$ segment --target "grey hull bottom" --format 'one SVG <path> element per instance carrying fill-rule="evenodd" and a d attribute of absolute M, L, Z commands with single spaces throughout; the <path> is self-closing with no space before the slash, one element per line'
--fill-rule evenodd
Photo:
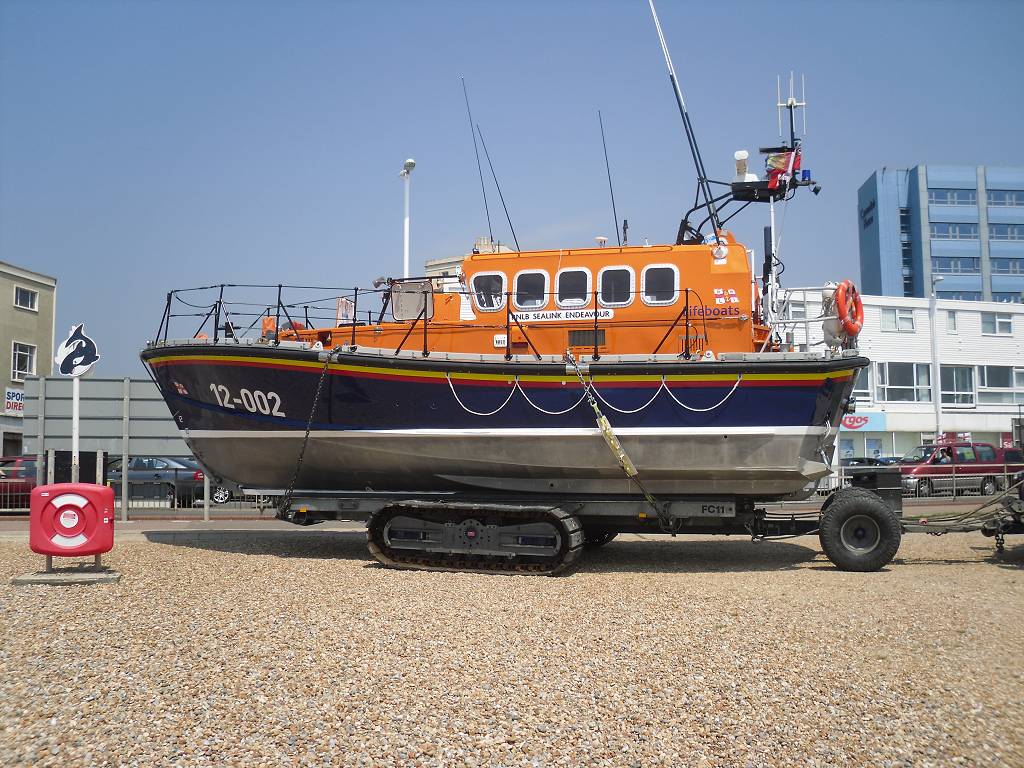
<path fill-rule="evenodd" d="M 636 487 L 627 479 L 598 430 L 381 431 L 314 432 L 310 438 L 296 487 L 328 491 L 472 491 L 506 493 L 636 495 Z M 791 428 L 771 429 L 624 430 L 618 433 L 621 444 L 636 466 L 645 485 L 653 494 L 745 496 L 765 500 L 809 495 L 816 481 L 828 474 L 834 436 L 821 427 Z M 248 488 L 286 488 L 291 481 L 302 442 L 303 432 L 230 432 L 213 430 L 183 434 L 196 455 L 213 474 Z"/>

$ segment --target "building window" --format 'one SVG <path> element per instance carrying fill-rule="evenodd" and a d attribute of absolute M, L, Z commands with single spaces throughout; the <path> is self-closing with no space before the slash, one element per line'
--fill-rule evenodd
<path fill-rule="evenodd" d="M 12 360 L 11 379 L 14 381 L 23 381 L 27 376 L 36 374 L 36 346 L 30 344 L 14 341 L 12 344 Z"/>
<path fill-rule="evenodd" d="M 960 257 L 932 257 L 932 272 L 942 274 L 971 274 L 980 273 L 981 263 L 980 258 Z"/>
<path fill-rule="evenodd" d="M 871 400 L 871 382 L 870 365 L 861 369 L 856 380 L 853 391 L 853 396 L 859 401 L 867 401 Z"/>
<path fill-rule="evenodd" d="M 957 315 L 955 311 L 949 310 L 946 313 L 946 321 L 947 332 L 950 334 L 957 334 Z"/>
<path fill-rule="evenodd" d="M 935 295 L 940 299 L 974 301 L 980 301 L 982 298 L 982 293 L 979 291 L 937 291 Z"/>
<path fill-rule="evenodd" d="M 887 308 L 883 308 L 881 314 L 881 330 L 886 331 L 911 332 L 915 331 L 913 309 Z"/>
<path fill-rule="evenodd" d="M 904 295 L 909 296 L 913 295 L 913 251 L 911 242 L 903 241 L 901 247 L 902 275 L 903 279 Z"/>
<path fill-rule="evenodd" d="M 991 270 L 993 274 L 1024 274 L 1024 258 L 990 258 Z"/>
<path fill-rule="evenodd" d="M 940 370 L 942 403 L 947 405 L 964 406 L 974 406 L 975 402 L 974 381 L 974 366 L 947 366 L 943 365 Z"/>
<path fill-rule="evenodd" d="M 987 201 L 989 206 L 998 207 L 1015 207 L 1024 206 L 1024 191 L 1020 190 L 987 190 Z"/>
<path fill-rule="evenodd" d="M 1024 225 L 1014 224 L 989 224 L 988 227 L 990 240 L 1002 240 L 1017 241 L 1024 240 Z"/>
<path fill-rule="evenodd" d="M 478 308 L 482 311 L 495 311 L 505 307 L 505 274 L 496 272 L 489 273 L 479 273 L 473 276 L 472 280 L 473 292 Z"/>
<path fill-rule="evenodd" d="M 14 296 L 13 303 L 15 307 L 34 311 L 38 311 L 38 292 L 16 285 L 14 288 Z"/>
<path fill-rule="evenodd" d="M 876 399 L 881 402 L 931 402 L 930 370 L 928 364 L 922 363 L 883 362 L 877 365 L 877 378 Z"/>
<path fill-rule="evenodd" d="M 801 301 L 789 301 L 785 306 L 783 313 L 783 319 L 792 320 L 804 320 L 807 316 L 807 311 L 805 302 Z"/>
<path fill-rule="evenodd" d="M 634 274 L 632 269 L 628 267 L 608 267 L 601 270 L 598 276 L 600 303 L 605 306 L 627 306 L 632 300 Z"/>
<path fill-rule="evenodd" d="M 969 239 L 974 240 L 979 238 L 979 225 L 976 223 L 954 223 L 934 222 L 930 224 L 930 237 L 933 239 L 949 239 L 958 240 Z"/>
<path fill-rule="evenodd" d="M 678 285 L 678 273 L 675 265 L 652 265 L 644 268 L 641 277 L 643 302 L 650 305 L 666 305 L 675 302 Z"/>
<path fill-rule="evenodd" d="M 536 309 L 544 306 L 547 302 L 547 288 L 548 276 L 546 272 L 537 270 L 519 272 L 515 278 L 514 304 L 517 309 Z"/>
<path fill-rule="evenodd" d="M 1019 290 L 1018 292 L 992 292 L 992 299 L 994 302 L 1007 303 L 1022 303 L 1022 294 Z"/>
<path fill-rule="evenodd" d="M 590 283 L 591 279 L 590 272 L 584 269 L 565 269 L 558 272 L 556 276 L 556 302 L 561 307 L 580 307 L 588 304 L 591 290 Z"/>
<path fill-rule="evenodd" d="M 1015 368 L 1008 366 L 979 366 L 978 371 L 979 384 L 978 399 L 980 404 L 1011 405 L 1017 403 L 1024 403 L 1024 368 Z"/>
<path fill-rule="evenodd" d="M 904 235 L 909 235 L 911 230 L 910 212 L 909 208 L 902 207 L 899 209 L 900 223 L 900 233 Z"/>
<path fill-rule="evenodd" d="M 973 189 L 958 189 L 939 188 L 928 190 L 928 203 L 934 205 L 977 205 L 977 192 Z"/>
<path fill-rule="evenodd" d="M 990 335 L 1012 335 L 1012 315 L 1005 313 L 993 313 L 981 312 L 982 326 L 982 333 Z"/>

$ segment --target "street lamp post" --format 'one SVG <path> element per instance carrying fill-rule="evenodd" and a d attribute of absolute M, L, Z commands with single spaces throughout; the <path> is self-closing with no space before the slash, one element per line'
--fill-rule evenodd
<path fill-rule="evenodd" d="M 409 275 L 410 247 L 410 196 L 411 172 L 416 164 L 414 160 L 410 158 L 405 161 L 402 172 L 398 175 L 404 180 L 404 212 L 403 235 L 403 277 L 408 279 Z"/>
<path fill-rule="evenodd" d="M 942 436 L 941 415 L 941 380 L 938 337 L 939 329 L 937 317 L 937 298 L 936 285 L 945 279 L 940 275 L 932 275 L 929 308 L 931 343 L 931 363 L 932 397 L 934 406 L 935 428 L 935 442 L 938 443 Z"/>

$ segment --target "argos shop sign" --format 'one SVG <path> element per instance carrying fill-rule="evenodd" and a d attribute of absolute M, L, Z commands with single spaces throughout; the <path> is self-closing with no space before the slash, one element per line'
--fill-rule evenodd
<path fill-rule="evenodd" d="M 841 423 L 841 429 L 845 431 L 876 432 L 886 432 L 886 414 L 882 412 L 867 413 L 855 413 L 844 416 Z"/>

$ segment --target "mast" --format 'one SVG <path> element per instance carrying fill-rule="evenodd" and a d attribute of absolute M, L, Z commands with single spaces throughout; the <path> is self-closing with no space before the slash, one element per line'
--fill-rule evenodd
<path fill-rule="evenodd" d="M 670 80 L 680 113 L 691 153 L 698 176 L 698 185 L 711 221 L 716 239 L 722 226 L 708 180 L 699 149 L 676 75 L 674 68 L 653 0 L 648 0 L 668 70 Z"/>

